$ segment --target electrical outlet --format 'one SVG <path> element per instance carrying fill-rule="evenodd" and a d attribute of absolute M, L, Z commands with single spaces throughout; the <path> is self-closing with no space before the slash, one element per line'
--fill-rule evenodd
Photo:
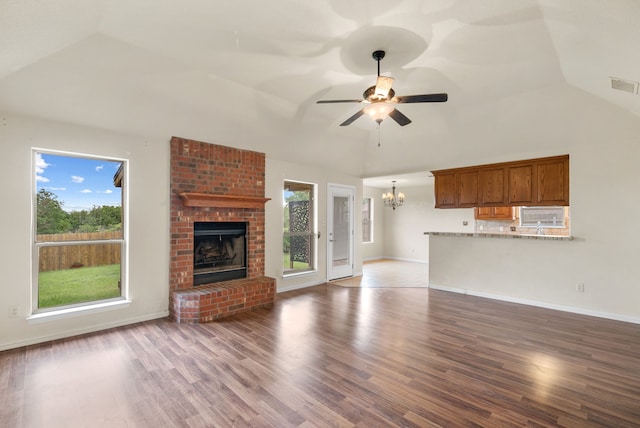
<path fill-rule="evenodd" d="M 8 314 L 9 318 L 17 318 L 19 315 L 19 305 L 14 305 L 9 307 Z"/>
<path fill-rule="evenodd" d="M 584 283 L 577 283 L 576 286 L 576 292 L 583 293 L 584 293 L 585 290 Z"/>

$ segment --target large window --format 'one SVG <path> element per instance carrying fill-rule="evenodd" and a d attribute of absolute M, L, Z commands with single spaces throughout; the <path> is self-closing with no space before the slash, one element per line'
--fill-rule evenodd
<path fill-rule="evenodd" d="M 315 262 L 315 234 L 314 229 L 315 209 L 314 198 L 315 190 L 313 184 L 288 181 L 284 181 L 284 207 L 283 216 L 284 220 L 283 239 L 283 271 L 285 275 L 313 270 Z"/>
<path fill-rule="evenodd" d="M 98 302 L 123 299 L 124 294 L 125 226 L 123 188 L 125 181 L 126 165 L 124 161 L 80 155 L 42 151 L 34 151 L 34 177 L 36 185 L 34 200 L 34 246 L 33 313 L 94 304 Z"/>
<path fill-rule="evenodd" d="M 362 204 L 362 243 L 373 243 L 373 199 L 369 197 L 364 197 Z"/>

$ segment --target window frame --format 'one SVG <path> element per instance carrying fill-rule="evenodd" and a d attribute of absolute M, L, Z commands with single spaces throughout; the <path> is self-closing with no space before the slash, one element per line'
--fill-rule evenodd
<path fill-rule="evenodd" d="M 569 214 L 566 206 L 520 206 L 518 215 L 519 219 L 519 227 L 525 227 L 534 228 L 538 226 L 538 222 L 526 222 L 525 219 L 527 211 L 534 212 L 542 212 L 547 211 L 551 212 L 555 210 L 558 211 L 558 214 L 562 211 L 561 219 L 554 224 L 552 221 L 545 221 L 541 222 L 540 227 L 547 229 L 550 228 L 562 229 L 567 227 L 566 220 Z"/>
<path fill-rule="evenodd" d="M 63 318 L 68 315 L 80 312 L 97 312 L 122 307 L 128 307 L 129 303 L 128 278 L 128 186 L 129 160 L 120 158 L 107 156 L 39 148 L 32 148 L 31 154 L 32 166 L 31 177 L 33 181 L 32 187 L 31 228 L 31 245 L 32 249 L 31 266 L 31 315 L 26 319 L 30 322 L 40 322 L 44 320 Z M 36 178 L 38 174 L 36 162 L 37 154 L 70 157 L 121 163 L 121 168 L 113 175 L 120 174 L 121 190 L 121 226 L 122 230 L 120 238 L 56 241 L 38 240 L 37 216 L 38 182 Z M 39 306 L 40 249 L 48 247 L 83 245 L 103 245 L 106 244 L 118 244 L 120 248 L 120 270 L 119 281 L 120 295 L 115 297 L 41 308 Z"/>
<path fill-rule="evenodd" d="M 364 212 L 365 212 L 364 207 L 362 213 L 362 244 L 370 244 L 374 243 L 374 198 L 365 196 L 363 199 L 363 207 L 365 204 L 368 200 L 368 209 L 367 211 L 369 215 L 367 219 L 365 219 Z M 365 240 L 365 231 L 368 230 L 369 240 Z"/>
<path fill-rule="evenodd" d="M 284 208 L 288 203 L 285 196 L 288 185 L 309 186 L 309 198 L 310 214 L 311 218 L 309 220 L 310 230 L 304 234 L 309 236 L 310 248 L 308 267 L 297 269 L 289 269 L 285 270 L 284 263 L 281 265 L 283 278 L 317 271 L 317 239 L 314 238 L 317 236 L 317 219 L 318 215 L 317 208 L 317 195 L 318 187 L 316 183 L 297 180 L 285 179 L 283 182 L 282 192 L 283 204 L 283 212 L 282 216 L 283 222 L 283 228 L 282 241 L 284 244 L 284 239 L 289 232 L 285 232 L 285 227 Z M 283 260 L 284 258 L 284 248 L 282 248 Z"/>

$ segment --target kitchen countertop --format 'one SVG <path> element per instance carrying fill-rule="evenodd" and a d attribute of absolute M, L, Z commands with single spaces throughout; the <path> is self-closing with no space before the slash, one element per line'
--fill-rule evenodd
<path fill-rule="evenodd" d="M 450 232 L 424 232 L 425 235 L 460 237 L 485 238 L 514 239 L 525 239 L 548 240 L 560 240 L 565 241 L 574 239 L 570 236 L 552 235 L 522 234 L 503 232 L 476 232 L 472 233 Z"/>

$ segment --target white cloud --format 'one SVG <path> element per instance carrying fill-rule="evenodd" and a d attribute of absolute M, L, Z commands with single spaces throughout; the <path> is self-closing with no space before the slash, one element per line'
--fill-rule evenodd
<path fill-rule="evenodd" d="M 102 170 L 105 167 L 102 165 L 98 165 L 100 166 L 96 166 L 95 170 L 98 172 Z"/>
<path fill-rule="evenodd" d="M 72 182 L 77 183 L 81 183 L 85 181 L 84 177 L 78 176 L 71 176 L 71 178 Z"/>
<path fill-rule="evenodd" d="M 49 179 L 41 175 L 49 165 L 42 157 L 41 153 L 36 153 L 35 165 L 36 175 L 36 180 L 39 182 L 49 182 Z"/>
<path fill-rule="evenodd" d="M 68 190 L 64 187 L 46 187 L 47 190 L 56 191 L 65 191 Z"/>
<path fill-rule="evenodd" d="M 85 190 L 81 190 L 80 193 L 91 193 L 93 192 L 89 189 L 83 189 Z"/>
<path fill-rule="evenodd" d="M 113 191 L 109 189 L 108 189 L 104 191 L 105 194 L 109 194 L 113 193 Z"/>
<path fill-rule="evenodd" d="M 36 173 L 40 174 L 44 172 L 44 171 L 49 165 L 42 157 L 41 153 L 36 153 Z"/>

